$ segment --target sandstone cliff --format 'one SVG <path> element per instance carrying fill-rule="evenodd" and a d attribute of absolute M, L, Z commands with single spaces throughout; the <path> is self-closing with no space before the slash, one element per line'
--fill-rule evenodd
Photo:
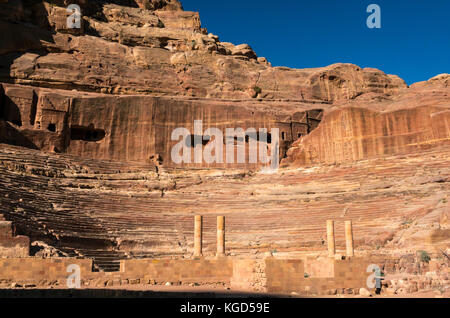
<path fill-rule="evenodd" d="M 27 140 L 21 143 L 45 150 L 65 152 L 96 158 L 145 161 L 154 156 L 168 157 L 167 133 L 152 131 L 150 127 L 136 135 L 124 122 L 140 124 L 146 120 L 142 113 L 131 114 L 127 109 L 115 113 L 108 105 L 125 103 L 133 108 L 155 104 L 150 96 L 145 102 L 142 98 L 117 99 L 116 95 L 172 96 L 197 98 L 194 102 L 172 101 L 177 104 L 195 103 L 197 109 L 203 109 L 198 114 L 189 106 L 181 106 L 184 117 L 170 120 L 174 127 L 190 124 L 188 118 L 201 117 L 209 127 L 226 125 L 229 121 L 248 127 L 280 127 L 285 138 L 280 153 L 282 159 L 293 142 L 316 128 L 322 117 L 305 116 L 305 110 L 325 112 L 326 124 L 312 136 L 297 141 L 285 163 L 332 162 L 407 151 L 413 148 L 412 144 L 435 144 L 448 139 L 448 124 L 445 110 L 448 105 L 448 80 L 444 74 L 424 83 L 418 83 L 409 88 L 399 77 L 385 74 L 379 70 L 347 64 L 337 64 L 315 69 L 292 69 L 284 67 L 272 67 L 265 58 L 259 58 L 247 44 L 236 45 L 221 42 L 218 36 L 208 33 L 201 25 L 198 13 L 183 11 L 179 1 L 78 1 L 82 11 L 81 29 L 68 29 L 66 1 L 17 1 L 2 3 L 0 21 L 2 28 L 0 82 L 63 89 L 58 95 L 42 93 L 42 89 L 11 87 L 5 89 L 2 118 L 22 133 L 12 139 Z M 430 121 L 426 129 L 398 126 L 397 130 L 381 128 L 387 120 L 373 119 L 371 128 L 364 116 L 382 118 L 373 111 L 412 108 L 413 104 L 427 109 L 405 111 L 405 120 L 420 122 Z M 108 124 L 102 119 L 82 115 L 89 111 L 78 98 L 82 95 L 67 90 L 73 90 L 102 93 L 109 96 L 98 96 L 112 122 Z M 71 126 L 76 130 L 93 128 L 92 133 L 105 135 L 94 144 L 89 140 L 71 139 Z M 396 134 L 415 134 L 411 129 L 433 130 L 433 134 L 425 134 L 418 140 L 412 139 L 388 146 L 384 141 L 396 140 Z M 151 142 L 136 153 L 128 154 L 126 149 L 135 149 L 132 139 L 142 140 L 142 134 L 151 134 Z M 325 137 L 320 137 L 332 123 L 332 118 L 339 118 L 341 133 L 336 127 Z M 213 108 L 221 109 L 215 118 L 202 117 Z M 367 115 L 347 116 L 349 107 L 364 109 L 354 111 Z M 30 125 L 17 121 L 17 116 L 23 118 L 31 116 Z M 154 117 L 151 126 L 169 127 L 168 122 L 159 124 Z M 366 140 L 360 146 L 352 145 L 357 140 Z M 352 124 L 360 128 L 347 131 Z M 2 137 L 4 143 L 12 138 Z M 171 102 L 167 98 L 160 105 Z M 340 147 L 349 138 L 353 140 Z M 136 123 L 128 116 L 135 116 Z M 135 134 L 131 139 L 125 136 Z"/>
<path fill-rule="evenodd" d="M 208 33 L 201 26 L 198 13 L 182 11 L 177 1 L 151 1 L 151 5 L 144 5 L 142 1 L 138 1 L 139 7 L 123 6 L 135 1 L 108 1 L 109 3 L 80 1 L 83 17 L 80 29 L 68 29 L 66 20 L 69 14 L 64 7 L 65 1 L 12 1 L 2 5 L 2 43 L 0 49 L 2 56 L 2 70 L 0 77 L 2 81 L 50 87 L 126 94 L 139 93 L 157 95 L 180 95 L 240 99 L 252 98 L 332 101 L 350 99 L 368 92 L 393 94 L 406 87 L 405 83 L 397 77 L 387 75 L 377 69 L 362 69 L 354 65 L 338 64 L 323 68 L 298 70 L 281 67 L 271 67 L 265 58 L 259 58 L 247 44 L 236 45 L 221 42 L 218 36 Z M 178 10 L 160 10 L 174 7 Z"/>
<path fill-rule="evenodd" d="M 287 164 L 292 163 L 299 165 L 317 163 L 339 163 L 386 155 L 413 152 L 440 145 L 450 143 L 450 95 L 449 84 L 450 76 L 443 74 L 426 82 L 418 83 L 396 95 L 392 96 L 369 94 L 356 99 L 351 103 L 345 103 L 326 113 L 319 128 L 307 136 L 296 141 L 289 150 L 288 158 L 283 161 Z"/>
<path fill-rule="evenodd" d="M 208 217 L 205 225 L 206 253 L 213 254 L 214 218 L 219 213 L 227 217 L 227 247 L 236 254 L 262 255 L 267 250 L 291 251 L 323 249 L 325 220 L 339 220 L 338 248 L 343 246 L 343 220 L 355 221 L 355 245 L 363 251 L 378 248 L 448 248 L 450 104 L 450 75 L 442 74 L 409 87 L 398 76 L 386 74 L 379 70 L 341 63 L 315 69 L 296 69 L 272 66 L 266 58 L 258 57 L 249 45 L 225 43 L 202 27 L 198 13 L 184 11 L 179 0 L 157 0 L 73 1 L 80 5 L 83 15 L 80 29 L 67 28 L 67 1 L 2 0 L 0 5 L 0 201 L 5 218 L 16 225 L 19 233 L 52 246 L 71 256 L 93 257 L 97 265 L 106 270 L 117 269 L 120 258 L 190 256 L 192 247 L 193 214 L 203 214 Z M 192 130 L 195 119 L 202 119 L 205 127 L 280 128 L 280 159 L 286 168 L 273 174 L 255 173 L 261 165 L 194 164 L 176 167 L 170 159 L 171 142 L 170 133 L 179 126 Z"/>

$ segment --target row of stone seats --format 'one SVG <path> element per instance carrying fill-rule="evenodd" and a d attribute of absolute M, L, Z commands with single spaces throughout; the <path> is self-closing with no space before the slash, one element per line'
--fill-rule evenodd
<path fill-rule="evenodd" d="M 249 253 L 271 249 L 285 250 L 312 249 L 324 249 L 326 219 L 336 219 L 336 237 L 338 246 L 344 246 L 343 220 L 353 219 L 355 243 L 357 247 L 379 234 L 388 224 L 392 227 L 398 226 L 411 214 L 433 206 L 437 188 L 446 187 L 446 183 L 437 183 L 416 193 L 413 179 L 424 175 L 428 178 L 447 172 L 449 148 L 443 148 L 416 155 L 409 155 L 339 166 L 323 166 L 313 173 L 307 169 L 287 170 L 275 175 L 258 174 L 251 177 L 233 178 L 203 178 L 201 182 L 161 194 L 149 191 L 144 185 L 148 180 L 132 180 L 134 184 L 141 182 L 143 187 L 136 186 L 131 189 L 124 180 L 102 179 L 103 188 L 84 188 L 78 185 L 87 183 L 84 173 L 78 172 L 68 177 L 57 173 L 54 178 L 30 173 L 21 173 L 0 165 L 0 177 L 5 181 L 0 186 L 0 204 L 6 208 L 8 218 L 26 233 L 31 233 L 36 237 L 47 235 L 56 241 L 60 249 L 85 257 L 93 257 L 98 266 L 108 270 L 117 269 L 119 259 L 138 255 L 165 256 L 187 255 L 192 251 L 193 217 L 197 213 L 205 216 L 204 227 L 205 251 L 215 250 L 215 215 L 226 215 L 227 247 L 234 253 Z M 40 152 L 14 149 L 4 149 L 0 147 L 0 162 L 31 163 L 35 166 L 47 167 L 48 155 Z M 104 168 L 103 161 L 88 160 L 94 176 L 89 184 L 95 184 L 97 172 L 115 174 L 118 170 Z M 61 167 L 74 164 L 78 159 L 64 156 L 52 158 L 52 167 Z M 178 180 L 195 179 L 191 176 L 178 175 Z M 136 172 L 140 169 L 127 167 L 124 171 Z M 121 163 L 108 163 L 104 165 L 125 166 Z M 84 242 L 81 250 L 78 241 Z"/>

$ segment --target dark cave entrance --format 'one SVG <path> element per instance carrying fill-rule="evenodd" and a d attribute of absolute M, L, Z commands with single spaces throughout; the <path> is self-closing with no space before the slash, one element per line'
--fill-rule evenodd
<path fill-rule="evenodd" d="M 52 132 L 56 132 L 56 124 L 52 123 L 50 123 L 47 128 L 47 130 L 51 131 Z"/>

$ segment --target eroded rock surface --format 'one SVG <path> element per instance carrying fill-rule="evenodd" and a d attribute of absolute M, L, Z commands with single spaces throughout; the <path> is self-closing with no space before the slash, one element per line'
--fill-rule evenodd
<path fill-rule="evenodd" d="M 64 88 L 73 88 L 102 92 L 131 94 L 135 93 L 242 99 L 257 97 L 265 99 L 281 99 L 334 101 L 353 98 L 367 92 L 393 94 L 406 87 L 405 83 L 397 77 L 388 75 L 376 69 L 364 69 L 348 64 L 338 64 L 323 68 L 298 70 L 281 67 L 271 67 L 265 58 L 259 58 L 249 45 L 220 42 L 219 37 L 209 33 L 201 27 L 198 13 L 182 11 L 177 1 L 139 1 L 139 7 L 124 7 L 126 0 L 104 5 L 101 1 L 94 5 L 80 1 L 83 17 L 81 29 L 68 29 L 66 21 L 68 16 L 63 1 L 28 2 L 24 0 L 1 5 L 18 13 L 4 16 L 1 29 L 5 31 L 1 47 L 3 66 L 0 78 L 10 82 Z M 160 10 L 169 8 L 178 10 Z"/>

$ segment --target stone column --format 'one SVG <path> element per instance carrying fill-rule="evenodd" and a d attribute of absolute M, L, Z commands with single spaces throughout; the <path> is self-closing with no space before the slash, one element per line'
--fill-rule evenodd
<path fill-rule="evenodd" d="M 202 256 L 202 217 L 201 215 L 197 215 L 195 216 L 194 233 L 194 257 L 198 257 Z"/>
<path fill-rule="evenodd" d="M 224 256 L 225 254 L 225 217 L 223 216 L 218 216 L 217 219 L 217 256 Z"/>
<path fill-rule="evenodd" d="M 352 225 L 352 221 L 345 221 L 345 229 L 346 247 L 346 255 L 349 256 L 354 256 L 353 238 Z"/>
<path fill-rule="evenodd" d="M 328 252 L 328 256 L 330 257 L 334 257 L 334 254 L 336 254 L 336 247 L 334 241 L 334 221 L 332 220 L 327 220 L 327 236 Z"/>
<path fill-rule="evenodd" d="M 335 248 L 335 244 L 334 225 L 334 221 L 332 220 L 327 220 L 327 238 L 328 250 L 328 254 L 330 257 L 334 257 L 336 251 Z"/>

